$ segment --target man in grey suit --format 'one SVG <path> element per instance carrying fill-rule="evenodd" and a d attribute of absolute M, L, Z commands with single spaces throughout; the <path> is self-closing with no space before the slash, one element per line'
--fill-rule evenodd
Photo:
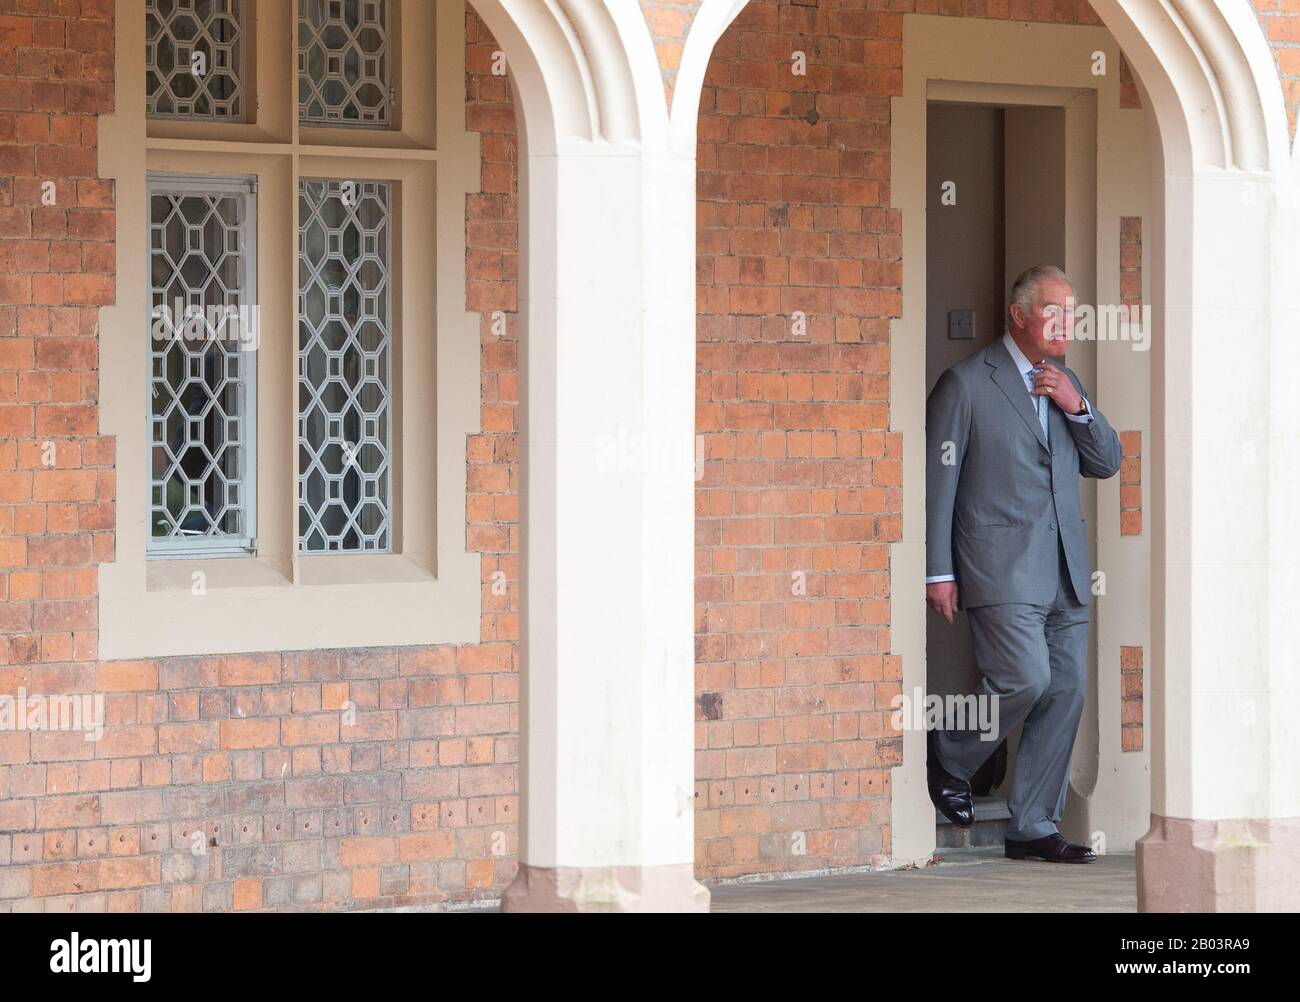
<path fill-rule="evenodd" d="M 955 608 L 967 611 L 977 666 L 982 676 L 977 696 L 998 701 L 997 740 L 984 740 L 977 729 L 930 730 L 928 775 L 931 798 L 943 815 L 964 828 L 974 823 L 969 779 L 1016 724 L 1024 723 L 1009 801 L 1011 820 L 1004 851 L 1008 858 L 1091 863 L 1096 857 L 1089 847 L 1068 843 L 1056 829 L 1065 807 L 1070 759 L 1083 704 L 1092 573 L 1078 491 L 1078 477 L 1110 478 L 1121 468 L 1122 452 L 1118 435 L 1087 397 L 1076 375 L 1061 362 L 1073 330 L 1073 289 L 1064 272 L 1052 266 L 1035 266 L 1017 278 L 1012 289 L 1007 333 L 996 343 L 969 356 L 942 373 L 927 401 L 927 603 L 952 624 Z"/>

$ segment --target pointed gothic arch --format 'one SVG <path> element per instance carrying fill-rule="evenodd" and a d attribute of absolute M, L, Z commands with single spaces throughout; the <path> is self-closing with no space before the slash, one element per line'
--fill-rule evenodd
<path fill-rule="evenodd" d="M 666 107 L 656 53 L 641 11 L 625 0 L 471 0 L 507 54 L 520 113 L 523 252 L 522 408 L 533 432 L 525 444 L 523 782 L 525 808 L 519 877 L 506 896 L 507 907 L 707 908 L 707 893 L 692 878 L 692 760 L 671 742 L 691 743 L 691 478 L 624 469 L 604 478 L 591 473 L 590 437 L 623 429 L 676 442 L 692 434 L 694 350 L 694 157 L 696 113 L 710 51 L 747 0 L 703 0 L 689 30 L 670 107 Z M 1282 91 L 1266 40 L 1248 0 L 1091 0 L 1133 66 L 1160 129 L 1160 207 L 1153 258 L 1156 319 L 1153 568 L 1154 678 L 1153 827 L 1140 850 L 1141 904 L 1149 909 L 1280 903 L 1286 839 L 1297 839 L 1300 793 L 1271 791 L 1268 777 L 1286 774 L 1300 739 L 1280 724 L 1294 714 L 1296 696 L 1284 692 L 1287 613 L 1281 584 L 1295 581 L 1300 552 L 1285 499 L 1300 496 L 1300 451 L 1271 388 L 1300 382 L 1300 362 L 1283 327 L 1286 260 L 1298 243 L 1294 194 L 1300 149 L 1289 143 Z M 1258 699 L 1259 728 L 1207 725 L 1214 698 Z M 1268 442 L 1270 465 L 1223 474 L 1234 433 Z M 620 715 L 613 730 L 577 726 L 575 715 L 612 708 Z M 1216 831 L 1250 827 L 1249 845 L 1221 852 Z M 623 821 L 595 814 L 600 797 L 622 804 Z M 1220 752 L 1216 771 L 1198 775 L 1190 765 Z M 604 790 L 598 770 L 617 772 L 624 789 Z M 631 679 L 611 682 L 601 665 L 627 666 Z M 624 577 L 614 584 L 601 568 L 622 560 Z M 1241 527 L 1224 528 L 1223 511 L 1244 512 Z M 575 438 L 575 420 L 584 407 L 592 426 Z M 1190 866 L 1200 870 L 1194 879 L 1170 880 Z M 1267 402 L 1242 414 L 1243 398 Z"/>

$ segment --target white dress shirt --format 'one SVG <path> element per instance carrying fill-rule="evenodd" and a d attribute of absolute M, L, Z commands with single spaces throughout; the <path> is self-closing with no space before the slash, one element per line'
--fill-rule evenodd
<path fill-rule="evenodd" d="M 1027 391 L 1032 391 L 1034 383 L 1034 366 L 1023 353 L 1008 330 L 1004 335 L 1002 342 L 1009 352 L 1025 382 Z M 1085 413 L 1080 415 L 1070 414 L 1064 414 L 1069 420 L 1084 424 L 1092 423 L 1093 419 L 1089 402 L 1085 396 L 1083 402 L 1085 409 Z M 925 578 L 925 584 L 956 580 L 954 575 L 940 575 Z"/>

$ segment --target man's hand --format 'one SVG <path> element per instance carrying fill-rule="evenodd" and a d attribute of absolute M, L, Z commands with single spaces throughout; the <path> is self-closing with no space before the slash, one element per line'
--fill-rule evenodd
<path fill-rule="evenodd" d="M 1066 414 L 1078 414 L 1083 405 L 1082 397 L 1074 387 L 1073 382 L 1063 370 L 1055 366 L 1043 364 L 1035 369 L 1035 381 L 1031 394 L 1040 396 L 1045 395 L 1052 399 Z"/>
<path fill-rule="evenodd" d="M 953 581 L 945 581 L 926 584 L 926 598 L 928 606 L 947 619 L 949 623 L 953 623 L 953 614 L 957 607 L 958 595 L 957 584 Z"/>

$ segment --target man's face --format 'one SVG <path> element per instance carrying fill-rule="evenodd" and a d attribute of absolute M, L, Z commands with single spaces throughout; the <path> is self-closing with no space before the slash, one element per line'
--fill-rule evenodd
<path fill-rule="evenodd" d="M 1047 279 L 1039 283 L 1037 301 L 1025 316 L 1019 308 L 1015 306 L 1013 317 L 1020 320 L 1024 334 L 1035 351 L 1029 355 L 1031 361 L 1036 362 L 1045 357 L 1060 358 L 1064 356 L 1073 334 L 1074 320 L 1073 304 L 1066 301 L 1073 297 L 1073 288 L 1068 282 L 1058 279 Z"/>

